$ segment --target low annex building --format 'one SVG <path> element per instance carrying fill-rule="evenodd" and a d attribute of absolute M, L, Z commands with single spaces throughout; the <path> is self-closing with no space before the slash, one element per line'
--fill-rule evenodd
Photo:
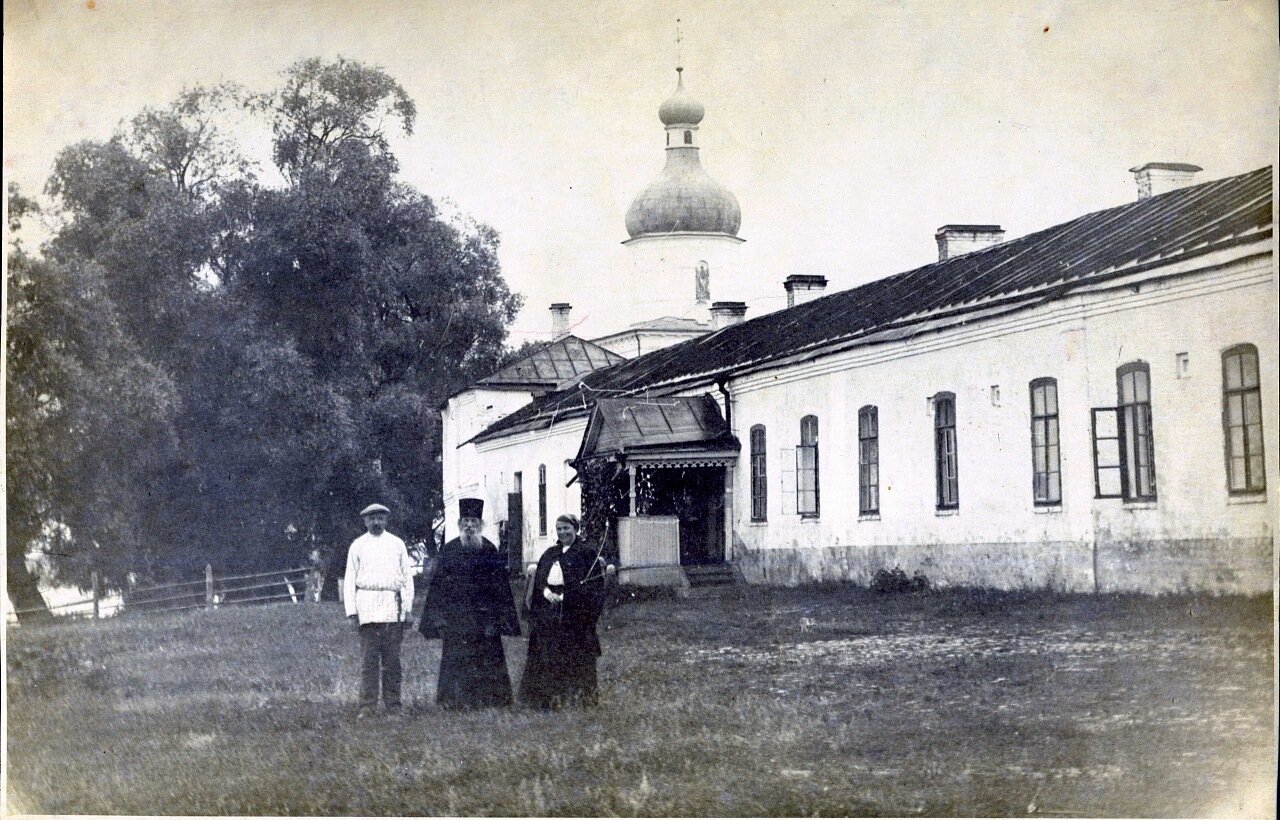
<path fill-rule="evenodd" d="M 586 369 L 556 385 L 472 412 L 453 399 L 445 413 L 446 497 L 477 491 L 528 522 L 515 548 L 528 561 L 544 543 L 545 515 L 580 509 L 574 466 L 588 456 L 614 460 L 646 494 L 618 517 L 638 521 L 658 513 L 678 522 L 678 564 L 731 563 L 751 582 L 790 584 L 810 580 L 868 581 L 881 568 L 924 573 L 934 584 L 1083 591 L 1173 591 L 1258 592 L 1270 589 L 1277 484 L 1276 297 L 1272 168 L 1191 186 L 1181 164 L 1180 187 L 1154 194 L 1148 178 L 1140 199 L 1005 242 L 995 226 L 951 226 L 939 233 L 939 262 L 719 328 L 645 355 Z M 686 441 L 653 406 L 671 398 L 701 420 Z M 641 419 L 625 437 L 617 432 L 624 418 Z M 1141 181 L 1164 164 L 1135 168 Z M 539 476 L 536 495 L 525 488 L 529 476 Z M 602 438 L 624 446 L 599 448 Z"/>

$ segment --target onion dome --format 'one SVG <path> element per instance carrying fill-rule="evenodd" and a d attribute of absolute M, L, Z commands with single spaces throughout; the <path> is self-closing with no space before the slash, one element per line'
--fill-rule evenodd
<path fill-rule="evenodd" d="M 658 113 L 668 132 L 665 166 L 657 178 L 637 196 L 628 209 L 625 221 L 630 238 L 677 233 L 717 234 L 736 237 L 741 221 L 739 202 L 730 191 L 707 175 L 700 162 L 698 148 L 693 141 L 693 135 L 704 114 L 703 106 L 684 91 L 681 74 L 675 93 L 662 104 Z"/>
<path fill-rule="evenodd" d="M 678 80 L 676 91 L 662 103 L 659 109 L 659 118 L 665 126 L 679 125 L 697 125 L 703 118 L 705 114 L 704 106 L 684 89 L 682 79 L 682 68 L 677 68 Z"/>

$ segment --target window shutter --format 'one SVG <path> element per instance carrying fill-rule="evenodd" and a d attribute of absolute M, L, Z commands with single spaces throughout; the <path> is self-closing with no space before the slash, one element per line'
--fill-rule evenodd
<path fill-rule="evenodd" d="M 1094 456 L 1095 498 L 1124 498 L 1127 478 L 1124 463 L 1124 432 L 1119 407 L 1092 408 L 1092 431 Z"/>
<path fill-rule="evenodd" d="M 798 453 L 796 448 L 781 448 L 779 458 L 781 481 L 781 495 L 782 515 L 796 514 L 796 468 Z"/>

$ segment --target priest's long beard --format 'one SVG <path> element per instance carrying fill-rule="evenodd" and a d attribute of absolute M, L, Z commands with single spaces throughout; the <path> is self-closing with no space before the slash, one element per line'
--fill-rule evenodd
<path fill-rule="evenodd" d="M 476 548 L 482 545 L 482 538 L 477 534 L 464 533 L 460 535 L 460 540 L 463 546 L 471 548 Z"/>

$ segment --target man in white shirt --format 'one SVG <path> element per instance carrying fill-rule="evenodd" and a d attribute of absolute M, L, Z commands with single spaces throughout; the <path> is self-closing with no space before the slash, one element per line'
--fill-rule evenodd
<path fill-rule="evenodd" d="M 402 674 L 400 650 L 406 624 L 412 620 L 411 612 L 414 590 L 412 561 L 402 540 L 385 530 L 390 510 L 381 504 L 372 504 L 360 512 L 368 532 L 355 540 L 349 549 L 343 587 L 346 614 L 360 633 L 362 650 L 362 673 L 359 716 L 371 715 L 378 702 L 379 681 L 385 709 L 391 714 L 400 711 Z"/>

